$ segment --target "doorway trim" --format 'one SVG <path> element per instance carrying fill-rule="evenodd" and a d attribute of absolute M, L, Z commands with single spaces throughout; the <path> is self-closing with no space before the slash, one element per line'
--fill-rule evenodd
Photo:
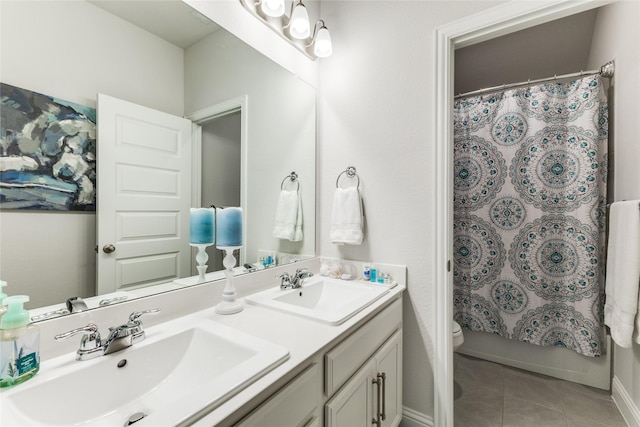
<path fill-rule="evenodd" d="M 609 4 L 615 0 L 594 1 L 586 0 L 556 0 L 531 2 L 512 1 L 477 13 L 437 28 L 435 32 L 435 76 L 434 83 L 436 122 L 434 127 L 436 146 L 435 190 L 436 194 L 435 212 L 436 248 L 434 293 L 435 301 L 435 322 L 433 371 L 434 375 L 434 425 L 440 427 L 453 427 L 453 351 L 452 347 L 453 291 L 453 276 L 451 263 L 453 259 L 452 239 L 453 211 L 453 112 L 454 50 L 504 35 Z"/>
<path fill-rule="evenodd" d="M 242 223 L 243 233 L 246 233 L 247 227 L 246 220 L 249 207 L 247 200 L 248 156 L 248 97 L 246 94 L 207 107 L 188 114 L 184 117 L 192 121 L 192 202 L 193 206 L 201 206 L 201 187 L 202 165 L 201 159 L 202 151 L 202 125 L 217 118 L 233 113 L 240 112 L 240 128 L 241 160 L 240 173 L 241 177 L 240 196 L 240 204 L 244 212 Z M 240 251 L 240 266 L 246 262 L 244 251 Z M 243 236 L 243 241 L 246 241 L 246 236 Z"/>

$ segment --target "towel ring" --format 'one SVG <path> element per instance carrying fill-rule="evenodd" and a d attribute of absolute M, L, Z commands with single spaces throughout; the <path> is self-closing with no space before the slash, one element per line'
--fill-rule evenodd
<path fill-rule="evenodd" d="M 346 168 L 346 170 L 341 172 L 338 176 L 336 182 L 336 188 L 339 188 L 339 182 L 340 178 L 344 173 L 349 178 L 354 178 L 354 176 L 357 180 L 357 183 L 356 188 L 359 189 L 359 176 L 357 175 L 356 168 L 352 166 L 350 166 Z"/>
<path fill-rule="evenodd" d="M 300 187 L 300 184 L 298 180 L 298 174 L 294 171 L 292 171 L 289 175 L 285 176 L 281 184 L 281 190 L 284 190 L 284 186 L 287 180 L 289 180 L 292 182 L 296 183 L 297 185 L 296 191 L 298 191 Z"/>

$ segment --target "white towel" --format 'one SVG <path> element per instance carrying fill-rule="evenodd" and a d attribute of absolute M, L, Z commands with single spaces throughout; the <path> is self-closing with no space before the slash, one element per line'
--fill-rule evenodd
<path fill-rule="evenodd" d="M 303 237 L 302 228 L 302 206 L 301 199 L 297 191 L 292 191 L 282 190 L 279 195 L 273 232 L 273 236 L 277 238 L 293 241 L 301 241 Z"/>
<path fill-rule="evenodd" d="M 334 196 L 332 216 L 332 222 L 330 232 L 330 239 L 332 243 L 339 244 L 347 244 L 358 245 L 362 243 L 363 239 L 363 220 L 361 199 L 357 187 L 350 187 L 346 188 L 337 188 Z"/>
<path fill-rule="evenodd" d="M 627 201 L 612 203 L 610 211 L 610 224 L 607 263 L 606 285 L 605 324 L 610 327 L 613 340 L 621 347 L 631 348 L 634 329 L 634 319 L 638 312 L 640 288 L 640 218 L 639 201 Z M 636 342 L 640 343 L 639 331 L 640 327 L 640 315 L 636 321 L 636 331 L 635 336 Z"/>

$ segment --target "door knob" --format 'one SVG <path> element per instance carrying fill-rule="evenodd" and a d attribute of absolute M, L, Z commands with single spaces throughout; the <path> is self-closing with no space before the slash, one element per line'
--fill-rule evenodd
<path fill-rule="evenodd" d="M 109 254 L 109 253 L 113 253 L 116 249 L 114 245 L 112 244 L 108 244 L 103 247 L 103 252 Z"/>

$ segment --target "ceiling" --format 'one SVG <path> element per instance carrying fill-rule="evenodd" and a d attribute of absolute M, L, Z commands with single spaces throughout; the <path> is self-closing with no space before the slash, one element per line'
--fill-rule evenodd
<path fill-rule="evenodd" d="M 102 0 L 87 0 L 92 4 L 129 22 L 183 49 L 188 47 L 196 42 L 220 29 L 218 25 L 180 0 L 132 0 L 124 1 Z"/>
<path fill-rule="evenodd" d="M 460 49 L 455 50 L 455 94 L 506 84 L 544 78 L 586 70 L 597 12 L 597 8 L 588 11 L 553 21 Z"/>

